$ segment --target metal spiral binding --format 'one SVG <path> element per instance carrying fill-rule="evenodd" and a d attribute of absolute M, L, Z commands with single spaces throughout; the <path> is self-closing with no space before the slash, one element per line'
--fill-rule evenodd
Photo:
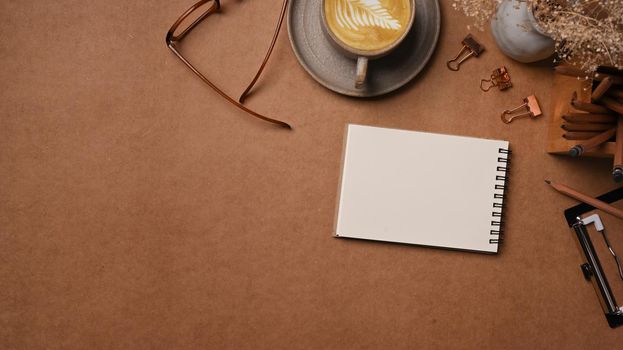
<path fill-rule="evenodd" d="M 502 148 L 498 149 L 498 154 L 506 155 L 506 157 L 498 157 L 497 161 L 501 164 L 495 170 L 504 174 L 496 175 L 495 181 L 501 181 L 501 183 L 496 184 L 494 189 L 500 191 L 494 194 L 494 199 L 504 200 L 505 196 L 505 191 L 507 187 L 508 176 L 507 175 L 510 163 L 510 157 L 511 151 L 508 149 L 503 149 Z M 498 237 L 489 240 L 489 244 L 498 244 L 503 242 L 503 228 L 504 223 L 502 219 L 503 214 L 504 204 L 500 202 L 493 202 L 493 208 L 498 210 L 492 211 L 492 217 L 495 219 L 491 221 L 491 226 L 490 235 Z"/>

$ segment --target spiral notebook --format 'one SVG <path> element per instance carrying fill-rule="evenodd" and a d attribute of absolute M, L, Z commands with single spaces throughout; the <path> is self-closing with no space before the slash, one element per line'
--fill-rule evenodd
<path fill-rule="evenodd" d="M 338 203 L 335 236 L 340 237 L 384 241 L 492 253 L 497 253 L 502 231 L 502 216 L 509 158 L 509 143 L 505 141 L 382 128 L 349 124 L 346 132 Z"/>

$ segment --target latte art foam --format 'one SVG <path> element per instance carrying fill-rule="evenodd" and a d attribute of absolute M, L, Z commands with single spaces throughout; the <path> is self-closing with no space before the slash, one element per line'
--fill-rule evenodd
<path fill-rule="evenodd" d="M 400 39 L 408 28 L 411 18 L 411 2 L 407 0 L 325 0 L 324 10 L 328 28 L 336 38 L 346 46 L 363 51 L 376 51 L 385 49 L 391 46 Z"/>

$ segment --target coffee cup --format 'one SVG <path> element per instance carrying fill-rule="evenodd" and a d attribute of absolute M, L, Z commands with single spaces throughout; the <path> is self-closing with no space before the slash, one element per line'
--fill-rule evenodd
<path fill-rule="evenodd" d="M 382 57 L 388 54 L 400 44 L 408 34 L 412 27 L 415 20 L 415 0 L 323 0 L 321 11 L 322 25 L 323 31 L 330 41 L 342 54 L 357 60 L 355 82 L 355 87 L 359 89 L 363 87 L 366 79 L 368 65 L 368 61 Z"/>

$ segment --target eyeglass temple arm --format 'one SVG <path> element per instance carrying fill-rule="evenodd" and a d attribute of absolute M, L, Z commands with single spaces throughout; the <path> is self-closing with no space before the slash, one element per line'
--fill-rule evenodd
<path fill-rule="evenodd" d="M 240 109 L 250 114 L 255 117 L 288 129 L 293 129 L 290 125 L 286 123 L 260 114 L 244 106 L 229 96 L 215 85 L 194 67 L 188 60 L 184 58 L 176 48 L 175 43 L 180 40 L 201 21 L 207 17 L 207 16 L 220 8 L 220 0 L 214 0 L 215 4 L 178 35 L 174 35 L 174 34 L 181 22 L 198 8 L 210 0 L 201 0 L 195 4 L 185 12 L 180 17 L 171 27 L 167 33 L 165 40 L 168 48 L 194 73 L 205 83 L 225 99 Z"/>
<path fill-rule="evenodd" d="M 262 63 L 254 78 L 245 90 L 241 95 L 239 99 L 239 103 L 244 103 L 244 101 L 253 87 L 256 83 L 263 71 L 271 55 L 279 35 L 282 24 L 285 17 L 286 12 L 289 0 L 284 0 L 282 6 L 280 14 L 274 34 L 268 50 Z"/>
<path fill-rule="evenodd" d="M 209 15 L 215 11 L 220 10 L 220 0 L 200 0 L 181 15 L 178 19 L 171 27 L 167 33 L 166 38 L 166 43 L 168 47 L 172 46 L 174 42 L 179 41 L 185 37 L 194 27 Z M 192 13 L 200 7 L 210 1 L 214 1 L 215 3 L 211 8 L 207 10 L 200 16 L 181 33 L 177 36 L 173 35 L 175 31 L 184 20 Z"/>

